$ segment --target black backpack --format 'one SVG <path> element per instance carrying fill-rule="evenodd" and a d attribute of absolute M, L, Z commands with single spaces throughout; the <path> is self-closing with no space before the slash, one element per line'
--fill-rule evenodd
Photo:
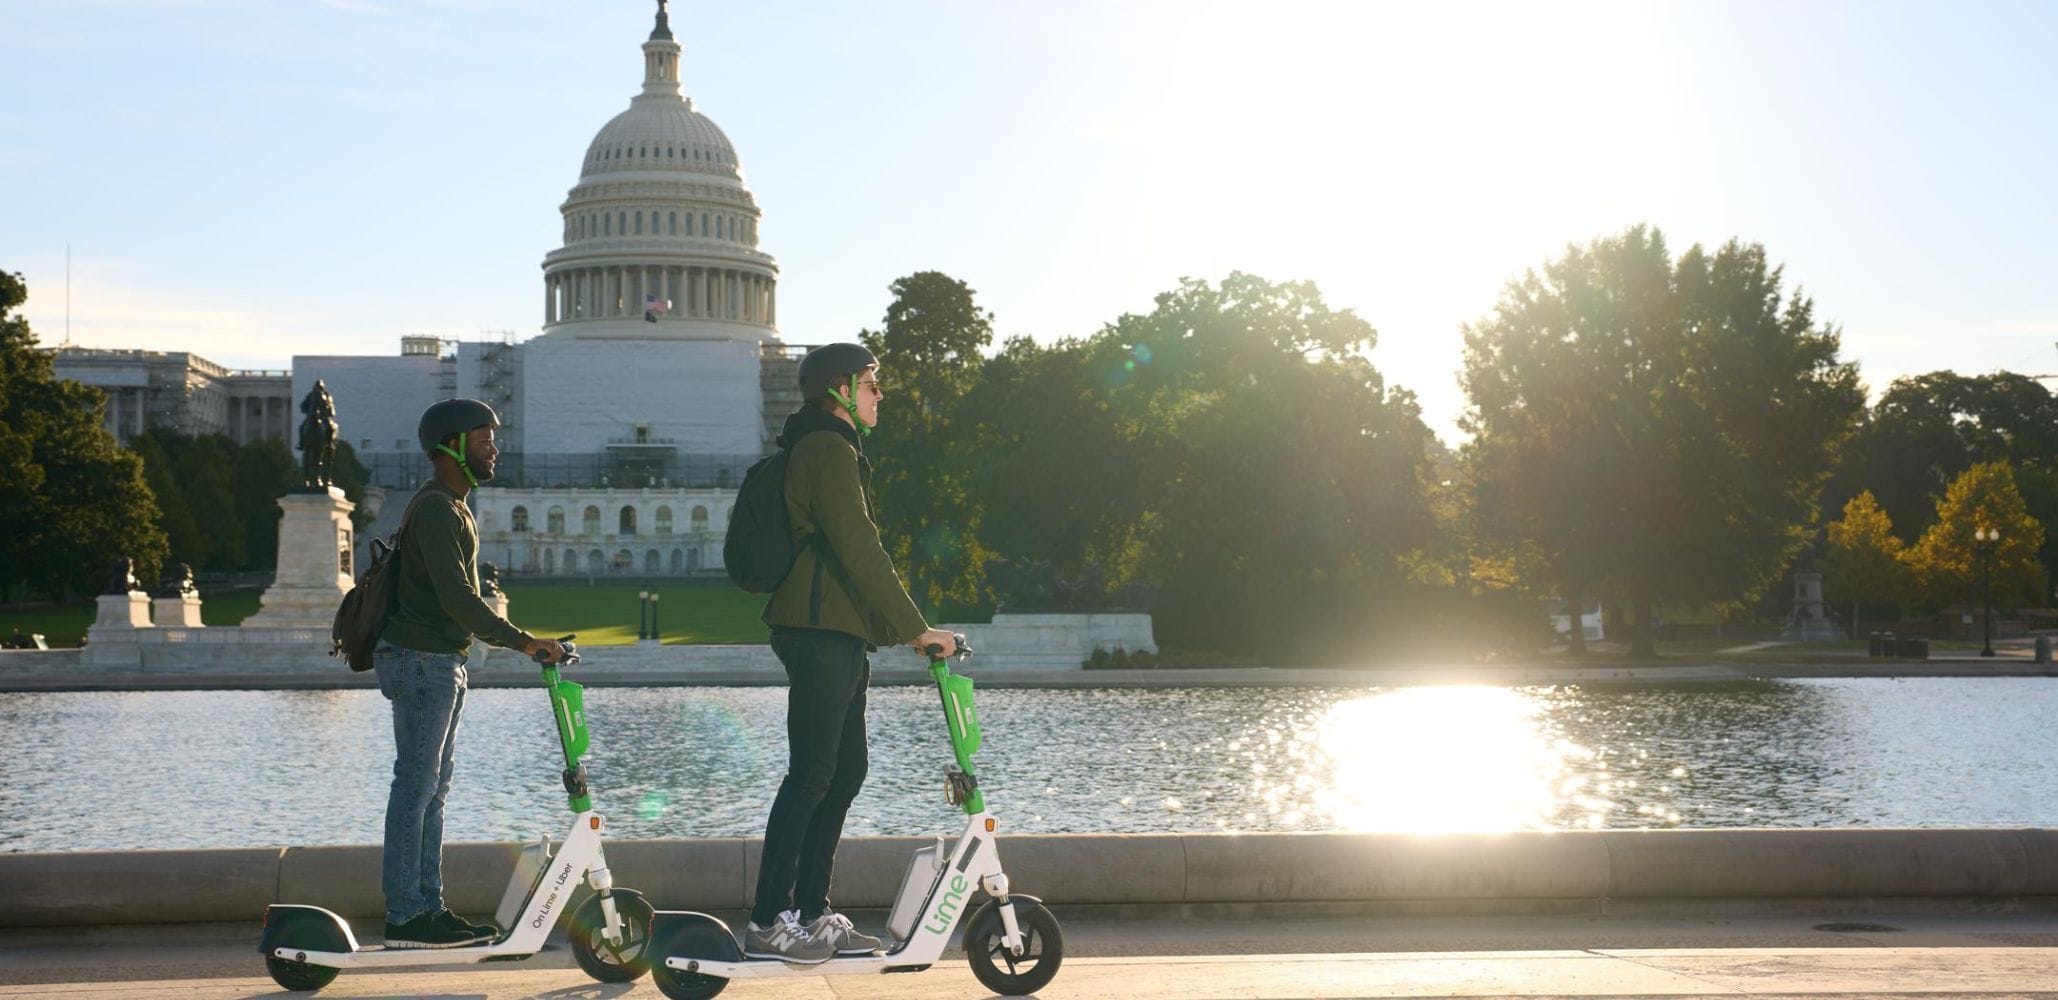
<path fill-rule="evenodd" d="M 730 579 L 740 588 L 751 593 L 772 593 L 787 576 L 807 542 L 795 542 L 785 496 L 785 481 L 790 449 L 781 448 L 752 465 L 744 475 L 726 532 L 723 550 L 724 565 Z"/>
<path fill-rule="evenodd" d="M 386 623 L 398 602 L 398 551 L 414 507 L 412 502 L 390 541 L 376 537 L 370 542 L 368 563 L 352 588 L 342 599 L 332 625 L 332 644 L 329 655 L 345 659 L 353 671 L 365 671 L 374 667 L 373 652 Z"/>

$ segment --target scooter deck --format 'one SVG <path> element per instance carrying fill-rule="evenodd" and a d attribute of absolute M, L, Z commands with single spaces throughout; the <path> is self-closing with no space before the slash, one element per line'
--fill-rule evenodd
<path fill-rule="evenodd" d="M 390 948 L 382 945 L 362 946 L 351 952 L 333 952 L 285 947 L 274 949 L 273 957 L 310 964 L 342 969 L 354 968 L 454 964 L 472 964 L 494 961 L 518 961 L 533 957 L 537 952 L 509 949 L 493 944 L 434 949 Z"/>

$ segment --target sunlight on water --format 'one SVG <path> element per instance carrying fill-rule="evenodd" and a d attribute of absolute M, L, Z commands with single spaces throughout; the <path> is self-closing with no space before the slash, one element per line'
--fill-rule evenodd
<path fill-rule="evenodd" d="M 1590 824 L 1598 827 L 1609 803 L 1588 793 L 1584 779 L 1570 770 L 1568 760 L 1592 758 L 1591 751 L 1550 734 L 1543 722 L 1543 708 L 1534 693 L 1490 686 L 1409 688 L 1335 703 L 1306 736 L 1313 745 L 1309 770 L 1295 776 L 1295 782 L 1312 775 L 1328 789 L 1316 798 L 1328 816 L 1322 827 L 1354 831 L 1436 832 L 1495 832 L 1556 827 L 1561 797 L 1587 800 L 1598 811 Z"/>
<path fill-rule="evenodd" d="M 2044 827 L 2058 824 L 2058 678 L 1807 681 L 1671 688 L 1469 687 L 1286 689 L 998 690 L 979 692 L 986 743 L 977 760 L 980 785 L 1008 830 L 1019 833 L 1360 831 L 1418 833 L 1685 827 L 1936 826 Z M 379 842 L 391 767 L 391 709 L 375 691 L 84 692 L 0 694 L 0 732 L 35 733 L 0 757 L 0 852 Z M 783 688 L 592 688 L 587 695 L 594 800 L 616 838 L 759 836 L 786 764 Z M 468 695 L 446 824 L 448 840 L 522 840 L 561 833 L 565 802 L 554 730 L 537 688 L 477 690 Z M 868 696 L 870 774 L 845 826 L 847 835 L 927 835 L 962 822 L 940 795 L 941 768 L 952 759 L 933 688 L 875 688 Z M 195 814 L 220 817 L 218 823 L 177 822 Z"/>

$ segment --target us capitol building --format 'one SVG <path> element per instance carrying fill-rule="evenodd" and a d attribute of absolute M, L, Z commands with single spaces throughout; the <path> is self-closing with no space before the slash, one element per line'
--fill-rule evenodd
<path fill-rule="evenodd" d="M 361 538 L 392 532 L 409 493 L 429 475 L 414 435 L 418 414 L 435 399 L 464 395 L 488 401 L 503 418 L 497 478 L 474 493 L 482 556 L 512 575 L 683 575 L 719 571 L 721 539 L 743 470 L 769 449 L 784 416 L 798 405 L 797 362 L 805 348 L 783 344 L 777 334 L 777 264 L 758 242 L 759 210 L 729 139 L 680 92 L 680 47 L 660 1 L 654 28 L 643 45 L 643 83 L 629 107 L 600 128 L 585 152 L 579 179 L 561 205 L 563 244 L 542 257 L 542 334 L 455 343 L 434 337 L 403 337 L 397 356 L 295 355 L 287 372 L 229 372 L 189 354 L 71 349 L 57 352 L 58 373 L 110 391 L 109 428 L 125 440 L 146 425 L 292 441 L 293 405 L 320 379 L 334 398 L 343 436 L 386 494 L 377 521 Z"/>

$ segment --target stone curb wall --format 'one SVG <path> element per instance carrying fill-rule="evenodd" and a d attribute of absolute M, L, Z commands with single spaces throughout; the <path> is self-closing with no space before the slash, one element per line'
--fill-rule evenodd
<path fill-rule="evenodd" d="M 2058 896 L 2058 829 L 1882 829 L 1592 831 L 1493 835 L 1283 834 L 1007 835 L 1003 827 L 1000 849 L 1015 888 L 1058 904 L 1260 904 L 1437 903 L 1486 908 L 1722 900 L 1728 905 L 1776 905 L 1778 900 L 1943 899 L 1986 901 Z M 380 914 L 378 846 L 348 846 L 0 854 L 0 883 L 11 888 L 0 926 L 30 927 L 255 920 L 269 902 L 310 902 L 356 918 Z M 660 908 L 746 909 L 757 872 L 758 842 L 754 837 L 615 841 L 606 846 L 616 885 L 641 890 Z M 912 852 L 930 838 L 849 838 L 841 845 L 834 902 L 855 909 L 889 906 Z M 492 913 L 521 845 L 511 843 L 455 843 L 445 849 L 446 902 L 463 913 Z"/>

